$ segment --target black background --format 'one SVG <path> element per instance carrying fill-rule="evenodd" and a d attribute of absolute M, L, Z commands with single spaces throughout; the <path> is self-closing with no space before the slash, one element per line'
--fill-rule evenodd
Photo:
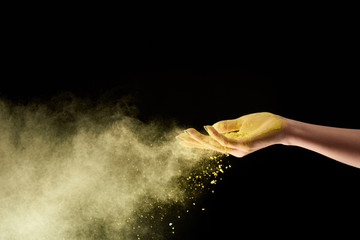
<path fill-rule="evenodd" d="M 359 41 L 351 24 L 351 14 L 339 17 L 336 13 L 323 16 L 316 12 L 310 20 L 308 14 L 299 14 L 292 18 L 292 12 L 284 17 L 268 16 L 260 20 L 256 15 L 245 19 L 230 18 L 219 22 L 216 14 L 185 23 L 186 16 L 180 14 L 173 23 L 168 16 L 152 22 L 152 17 L 141 19 L 133 16 L 119 18 L 113 14 L 99 16 L 95 13 L 84 16 L 76 12 L 70 16 L 63 13 L 51 18 L 52 12 L 43 15 L 34 15 L 24 18 L 9 17 L 4 26 L 2 50 L 3 54 L 2 73 L 0 93 L 1 97 L 20 104 L 36 101 L 45 102 L 62 92 L 70 92 L 80 98 L 112 103 L 130 94 L 139 111 L 138 118 L 145 122 L 155 118 L 177 122 L 180 126 L 200 128 L 204 125 L 254 112 L 267 111 L 301 121 L 324 125 L 349 128 L 359 128 L 358 95 Z M 216 194 L 203 198 L 203 206 L 208 210 L 195 212 L 185 218 L 177 228 L 176 239 L 227 239 L 231 237 L 262 236 L 287 237 L 298 236 L 351 235 L 359 225 L 359 170 L 339 163 L 313 152 L 295 147 L 273 146 L 239 159 L 229 156 L 232 167 L 224 176 L 223 181 L 216 186 Z"/>

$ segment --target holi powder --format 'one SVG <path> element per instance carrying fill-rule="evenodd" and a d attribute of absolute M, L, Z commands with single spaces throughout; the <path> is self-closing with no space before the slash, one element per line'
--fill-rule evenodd
<path fill-rule="evenodd" d="M 222 133 L 229 138 L 253 138 L 259 136 L 265 137 L 265 135 L 269 137 L 279 132 L 284 126 L 284 122 L 281 117 L 271 113 L 267 112 L 261 112 L 259 113 L 249 114 L 244 116 L 237 119 L 238 123 L 238 130 L 231 131 Z"/>
<path fill-rule="evenodd" d="M 249 134 L 239 131 L 230 131 L 232 132 L 228 132 L 222 133 L 228 138 L 234 138 L 245 137 Z"/>
<path fill-rule="evenodd" d="M 172 123 L 165 124 L 155 121 L 144 123 L 136 118 L 132 106 L 120 103 L 113 106 L 93 106 L 71 97 L 67 100 L 56 101 L 49 104 L 31 104 L 20 106 L 4 101 L 0 101 L 0 239 L 78 239 L 169 239 L 176 235 L 176 228 L 185 214 L 191 214 L 194 208 L 206 211 L 199 201 L 203 193 L 213 193 L 215 184 L 222 180 L 224 172 L 231 167 L 225 155 L 219 155 L 213 152 L 191 149 L 181 146 L 175 138 L 184 128 Z"/>

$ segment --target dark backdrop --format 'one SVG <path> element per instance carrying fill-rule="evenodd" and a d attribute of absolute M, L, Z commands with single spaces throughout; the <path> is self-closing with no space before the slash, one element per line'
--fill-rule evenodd
<path fill-rule="evenodd" d="M 22 104 L 33 101 L 47 101 L 58 94 L 67 91 L 81 98 L 112 103 L 129 94 L 134 96 L 132 101 L 139 109 L 138 117 L 145 122 L 155 118 L 177 122 L 180 126 L 200 128 L 204 125 L 254 112 L 267 111 L 298 120 L 313 123 L 340 127 L 359 128 L 358 95 L 358 42 L 350 25 L 320 22 L 306 24 L 301 21 L 274 23 L 263 22 L 256 26 L 240 24 L 231 26 L 206 24 L 192 25 L 172 24 L 156 30 L 152 25 L 143 24 L 137 25 L 126 24 L 113 25 L 56 21 L 47 22 L 42 19 L 34 23 L 20 20 L 15 27 L 10 27 L 3 50 L 9 53 L 4 56 L 0 93 L 2 98 Z M 240 159 L 228 157 L 234 167 L 226 173 L 223 181 L 216 186 L 216 194 L 204 198 L 205 212 L 193 213 L 177 231 L 177 239 L 226 239 L 236 236 L 304 236 L 351 233 L 359 223 L 359 170 L 336 162 L 318 154 L 295 147 L 273 146 Z"/>

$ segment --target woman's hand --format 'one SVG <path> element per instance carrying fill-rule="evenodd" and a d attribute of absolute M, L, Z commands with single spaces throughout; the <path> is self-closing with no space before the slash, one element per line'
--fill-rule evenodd
<path fill-rule="evenodd" d="M 250 153 L 274 144 L 280 144 L 296 146 L 311 150 L 343 163 L 360 168 L 360 129 L 354 129 L 337 128 L 311 124 L 285 118 L 265 112 L 246 115 L 236 119 L 230 120 L 220 121 L 211 126 L 204 126 L 209 135 L 204 135 L 192 128 L 187 129 L 185 132 L 177 136 L 185 146 L 197 148 L 208 149 L 230 154 L 237 157 L 242 157 Z"/>
<path fill-rule="evenodd" d="M 261 112 L 247 115 L 231 120 L 226 120 L 218 122 L 211 126 L 203 126 L 209 135 L 202 134 L 193 128 L 189 128 L 183 133 L 176 137 L 180 139 L 182 144 L 189 147 L 214 150 L 220 152 L 230 154 L 237 157 L 242 157 L 252 152 L 271 145 L 281 143 L 284 137 L 284 129 L 286 122 L 283 117 L 266 112 Z"/>

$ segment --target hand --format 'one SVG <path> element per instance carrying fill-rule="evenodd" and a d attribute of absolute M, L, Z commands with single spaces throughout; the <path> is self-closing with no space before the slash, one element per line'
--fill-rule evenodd
<path fill-rule="evenodd" d="M 188 147 L 214 150 L 223 153 L 227 153 L 237 157 L 242 157 L 250 153 L 260 149 L 274 144 L 281 143 L 284 136 L 284 132 L 283 130 L 286 124 L 286 120 L 280 116 L 266 112 L 261 112 L 247 115 L 231 120 L 226 120 L 218 122 L 211 126 L 203 126 L 209 135 L 202 134 L 193 128 L 189 128 L 183 133 L 176 137 L 180 139 L 182 144 Z"/>

